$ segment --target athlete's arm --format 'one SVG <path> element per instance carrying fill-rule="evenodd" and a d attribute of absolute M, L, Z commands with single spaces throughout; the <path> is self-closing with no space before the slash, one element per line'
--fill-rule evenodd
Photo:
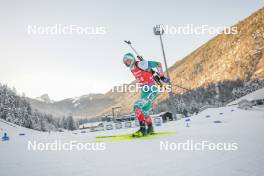
<path fill-rule="evenodd" d="M 156 68 L 159 75 L 159 76 L 163 77 L 161 76 L 164 76 L 164 73 L 163 72 L 161 63 L 156 61 L 140 61 L 137 66 L 141 69 L 143 70 L 150 71 L 151 69 L 155 69 Z"/>

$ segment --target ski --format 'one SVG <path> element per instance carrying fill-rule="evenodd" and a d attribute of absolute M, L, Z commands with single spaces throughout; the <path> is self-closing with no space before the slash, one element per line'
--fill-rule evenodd
<path fill-rule="evenodd" d="M 121 134 L 117 135 L 101 136 L 96 136 L 96 142 L 112 142 L 123 141 L 137 139 L 146 139 L 158 137 L 162 135 L 171 135 L 176 134 L 176 132 L 170 131 L 166 132 L 160 132 L 154 133 L 150 135 L 144 136 L 138 137 L 140 136 L 133 136 L 133 134 Z"/>

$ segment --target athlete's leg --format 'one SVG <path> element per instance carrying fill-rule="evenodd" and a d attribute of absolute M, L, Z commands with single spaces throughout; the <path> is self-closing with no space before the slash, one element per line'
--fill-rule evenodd
<path fill-rule="evenodd" d="M 152 120 L 150 116 L 150 112 L 152 109 L 153 103 L 157 97 L 158 95 L 158 90 L 156 86 L 154 84 L 152 87 L 151 85 L 149 91 L 145 91 L 143 90 L 141 95 L 141 99 L 145 100 L 142 109 L 143 114 L 144 112 L 145 122 L 148 128 L 147 131 L 148 135 L 149 134 L 153 133 L 154 131 L 152 123 Z"/>
<path fill-rule="evenodd" d="M 152 125 L 152 123 L 151 119 L 149 115 L 151 110 L 152 110 L 153 106 L 153 102 L 154 102 L 158 95 L 158 89 L 156 85 L 153 85 L 149 87 L 149 91 L 147 91 L 143 93 L 141 98 L 146 99 L 144 100 L 148 101 L 143 108 L 145 117 L 146 123 L 150 125 L 151 123 Z"/>
<path fill-rule="evenodd" d="M 139 100 L 135 102 L 134 107 L 134 111 L 136 115 L 140 125 L 140 129 L 137 131 L 135 135 L 141 136 L 142 135 L 146 135 L 146 128 L 145 117 L 144 110 L 143 110 L 146 105 L 146 103 L 149 103 L 144 99 L 139 99 Z"/>
<path fill-rule="evenodd" d="M 136 101 L 134 105 L 134 111 L 137 117 L 139 122 L 145 121 L 145 114 L 146 116 L 145 107 L 150 103 L 146 100 L 144 99 L 140 99 Z"/>

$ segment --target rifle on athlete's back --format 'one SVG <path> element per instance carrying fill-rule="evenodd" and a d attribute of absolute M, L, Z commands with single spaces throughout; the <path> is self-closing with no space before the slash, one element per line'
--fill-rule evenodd
<path fill-rule="evenodd" d="M 163 86 L 162 79 L 154 69 L 151 69 L 152 74 L 155 81 L 158 85 L 162 87 Z M 132 45 L 131 41 L 127 40 L 124 41 L 124 42 L 129 45 L 134 52 L 137 56 L 137 57 L 140 61 L 144 61 L 144 60 L 141 54 L 140 56 L 139 54 Z"/>

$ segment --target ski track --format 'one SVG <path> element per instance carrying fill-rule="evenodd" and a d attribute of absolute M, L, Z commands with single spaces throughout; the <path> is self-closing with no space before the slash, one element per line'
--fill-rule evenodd
<path fill-rule="evenodd" d="M 17 175 L 24 176 L 51 176 L 56 175 L 73 176 L 102 176 L 106 175 L 147 176 L 173 175 L 182 176 L 209 176 L 214 175 L 260 176 L 264 175 L 262 163 L 264 162 L 264 144 L 262 137 L 264 130 L 263 126 L 264 120 L 264 107 L 248 110 L 243 110 L 233 107 L 212 108 L 204 111 L 197 115 L 190 117 L 191 121 L 189 129 L 187 128 L 184 119 L 167 123 L 160 127 L 156 127 L 156 131 L 176 131 L 175 135 L 163 135 L 156 138 L 146 139 L 137 139 L 129 141 L 110 142 L 106 144 L 106 151 L 27 151 L 27 144 L 28 140 L 36 140 L 40 142 L 52 142 L 57 139 L 64 141 L 69 141 L 73 140 L 81 142 L 91 142 L 95 140 L 95 136 L 102 135 L 109 135 L 134 132 L 137 129 L 125 129 L 99 132 L 79 133 L 76 135 L 71 132 L 55 133 L 45 133 L 23 128 L 18 126 L 16 128 L 0 121 L 0 134 L 7 132 L 10 137 L 10 141 L 0 141 L 0 176 L 13 176 Z M 160 141 L 179 142 L 185 142 L 189 140 L 199 141 L 206 140 L 212 142 L 234 142 L 238 143 L 238 151 L 160 151 Z M 18 136 L 22 131 L 27 136 Z M 220 121 L 223 123 L 214 123 L 214 121 Z M 211 117 L 206 118 L 207 114 Z"/>

